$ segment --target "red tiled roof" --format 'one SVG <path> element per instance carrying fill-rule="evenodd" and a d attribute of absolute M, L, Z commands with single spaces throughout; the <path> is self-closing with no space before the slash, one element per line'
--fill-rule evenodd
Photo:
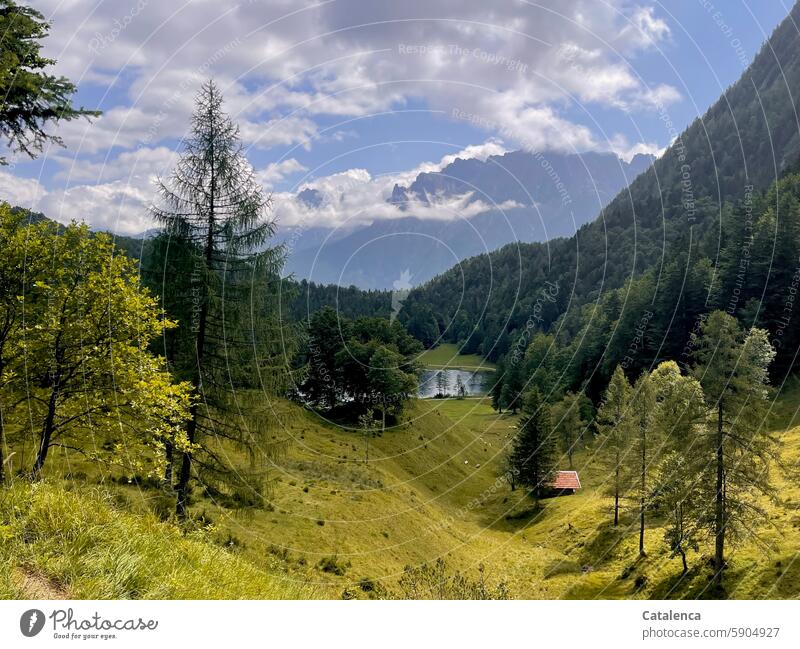
<path fill-rule="evenodd" d="M 577 471 L 557 471 L 551 486 L 556 489 L 581 489 L 581 484 Z"/>

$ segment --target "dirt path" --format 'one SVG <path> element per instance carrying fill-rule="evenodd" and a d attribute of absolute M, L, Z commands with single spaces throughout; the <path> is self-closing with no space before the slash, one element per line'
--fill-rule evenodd
<path fill-rule="evenodd" d="M 24 598 L 35 600 L 61 600 L 70 598 L 68 591 L 37 571 L 26 567 L 20 567 L 15 569 L 14 574 L 14 580 L 23 593 Z"/>

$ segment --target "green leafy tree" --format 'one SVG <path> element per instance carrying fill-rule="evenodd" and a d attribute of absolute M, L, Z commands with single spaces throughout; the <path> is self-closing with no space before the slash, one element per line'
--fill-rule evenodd
<path fill-rule="evenodd" d="M 48 268 L 35 279 L 27 296 L 22 348 L 26 370 L 22 399 L 27 403 L 37 438 L 32 476 L 39 477 L 52 447 L 76 450 L 95 460 L 110 449 L 109 461 L 125 465 L 131 471 L 149 473 L 154 470 L 144 464 L 153 448 L 162 449 L 166 439 L 186 449 L 189 445 L 180 431 L 189 410 L 188 385 L 173 383 L 162 358 L 150 353 L 150 342 L 175 323 L 163 320 L 155 299 L 140 287 L 136 262 L 116 253 L 109 235 L 90 233 L 86 226 L 73 224 L 46 237 Z M 92 449 L 85 449 L 86 431 L 99 431 L 107 436 L 106 440 L 96 439 Z"/>
<path fill-rule="evenodd" d="M 8 204 L 2 203 L 0 207 L 0 249 L 3 253 L 0 257 L 0 485 L 5 481 L 6 465 L 11 463 L 5 426 L 13 419 L 14 403 L 20 400 L 20 381 L 25 373 L 25 366 L 21 363 L 23 348 L 23 319 L 25 302 L 24 297 L 36 279 L 40 278 L 48 253 L 48 235 L 55 234 L 55 226 L 48 222 L 32 223 L 30 214 L 22 210 L 12 210 Z"/>
<path fill-rule="evenodd" d="M 302 388 L 308 401 L 318 406 L 322 405 L 332 409 L 342 397 L 343 381 L 341 362 L 343 358 L 347 358 L 346 342 L 350 337 L 350 321 L 340 317 L 332 307 L 326 307 L 313 314 L 309 323 L 306 366 L 306 376 Z"/>
<path fill-rule="evenodd" d="M 291 332 L 280 317 L 277 303 L 279 276 L 284 256 L 281 248 L 268 246 L 275 227 L 268 215 L 270 203 L 243 152 L 237 125 L 223 112 L 222 95 L 211 80 L 201 87 L 182 155 L 168 180 L 159 182 L 161 205 L 153 208 L 153 214 L 171 236 L 194 252 L 190 278 L 191 291 L 185 298 L 191 300 L 190 321 L 181 323 L 181 334 L 189 337 L 190 356 L 180 361 L 180 374 L 188 376 L 193 388 L 194 401 L 185 431 L 191 447 L 182 454 L 176 489 L 176 512 L 183 519 L 187 514 L 190 482 L 195 476 L 207 491 L 233 504 L 258 504 L 264 489 L 267 463 L 283 446 L 274 436 L 274 428 L 260 392 L 284 392 L 288 377 L 284 359 L 291 356 Z M 234 459 L 244 454 L 247 463 Z"/>
<path fill-rule="evenodd" d="M 405 361 L 404 357 L 397 352 L 384 346 L 379 346 L 372 355 L 369 362 L 368 378 L 374 397 L 375 405 L 381 410 L 382 432 L 386 431 L 386 414 L 398 415 L 402 412 L 404 405 L 413 395 L 417 387 L 416 375 L 407 372 L 403 369 Z"/>
<path fill-rule="evenodd" d="M 766 422 L 769 410 L 768 367 L 775 354 L 765 330 L 754 328 L 745 333 L 731 315 L 715 310 L 703 320 L 699 335 L 693 336 L 694 362 L 693 373 L 702 386 L 711 415 L 705 434 L 699 438 L 696 452 L 711 474 L 706 482 L 713 485 L 713 504 L 706 519 L 706 524 L 715 541 L 715 566 L 713 585 L 720 589 L 725 565 L 725 546 L 728 539 L 737 540 L 750 532 L 757 521 L 765 516 L 765 512 L 757 505 L 756 494 L 771 495 L 768 468 L 775 455 L 776 440 L 767 431 Z"/>
<path fill-rule="evenodd" d="M 71 104 L 71 97 L 76 91 L 75 85 L 66 78 L 52 75 L 46 71 L 56 62 L 41 55 L 42 41 L 48 34 L 50 26 L 39 11 L 9 0 L 0 0 L 0 109 L 0 132 L 7 140 L 10 148 L 32 157 L 40 153 L 47 142 L 62 144 L 61 138 L 46 132 L 47 124 L 101 115 L 99 111 L 76 108 Z M 8 165 L 6 157 L 0 157 L 0 164 Z"/>
<path fill-rule="evenodd" d="M 633 391 L 621 367 L 617 366 L 605 393 L 597 415 L 598 436 L 597 441 L 597 457 L 601 464 L 613 476 L 612 491 L 614 499 L 614 526 L 618 526 L 619 518 L 620 497 L 625 488 L 629 474 L 625 466 L 626 458 L 631 449 L 634 431 L 634 422 L 631 410 Z"/>
<path fill-rule="evenodd" d="M 542 397 L 537 387 L 532 387 L 525 395 L 523 400 L 522 415 L 508 460 L 508 470 L 514 477 L 514 485 L 519 484 L 528 488 L 537 500 L 553 479 L 557 455 L 549 407 Z"/>
<path fill-rule="evenodd" d="M 699 541 L 702 530 L 700 525 L 703 509 L 702 502 L 704 495 L 700 480 L 693 463 L 682 452 L 674 450 L 666 453 L 659 464 L 655 476 L 651 500 L 655 509 L 664 515 L 665 519 L 664 539 L 673 557 L 681 556 L 683 575 L 688 571 L 687 554 L 688 550 L 699 551 Z"/>

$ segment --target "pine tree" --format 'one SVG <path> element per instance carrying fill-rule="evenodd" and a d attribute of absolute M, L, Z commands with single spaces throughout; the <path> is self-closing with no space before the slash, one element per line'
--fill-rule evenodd
<path fill-rule="evenodd" d="M 656 445 L 656 440 L 652 439 L 654 430 L 655 402 L 654 387 L 647 372 L 643 372 L 633 387 L 633 394 L 631 402 L 631 412 L 633 420 L 635 453 L 632 457 L 636 465 L 636 472 L 638 479 L 639 514 L 640 523 L 639 534 L 639 556 L 646 556 L 644 545 L 645 520 L 648 498 L 648 488 L 647 481 L 651 460 L 650 456 L 651 448 Z"/>
<path fill-rule="evenodd" d="M 195 474 L 207 492 L 244 504 L 258 503 L 263 490 L 266 461 L 280 449 L 258 390 L 273 392 L 282 389 L 286 378 L 284 367 L 286 331 L 276 306 L 277 284 L 283 260 L 282 248 L 267 246 L 275 225 L 268 215 L 270 204 L 244 155 L 237 125 L 223 112 L 222 96 L 212 80 L 203 85 L 197 97 L 190 135 L 185 141 L 181 157 L 168 181 L 159 183 L 161 206 L 153 208 L 153 214 L 182 248 L 191 247 L 193 256 L 189 281 L 190 321 L 181 323 L 181 335 L 189 337 L 191 356 L 179 359 L 180 373 L 189 375 L 195 398 L 186 432 L 193 449 L 182 454 L 177 486 L 176 512 L 183 518 L 187 513 L 190 481 Z M 249 460 L 249 468 L 231 460 L 231 448 L 243 451 Z"/>
<path fill-rule="evenodd" d="M 537 387 L 533 387 L 523 396 L 522 415 L 508 460 L 508 471 L 514 478 L 514 485 L 518 484 L 527 487 L 537 500 L 551 481 L 554 475 L 557 454 L 549 407 L 542 397 Z"/>
<path fill-rule="evenodd" d="M 709 409 L 713 413 L 704 435 L 699 438 L 698 448 L 694 451 L 705 467 L 709 467 L 713 473 L 705 483 L 713 484 L 713 508 L 709 508 L 705 523 L 715 541 L 715 568 L 713 583 L 716 588 L 721 588 L 724 567 L 726 539 L 736 540 L 744 535 L 751 534 L 755 523 L 764 518 L 765 512 L 758 506 L 756 496 L 772 494 L 767 474 L 770 462 L 774 457 L 776 441 L 769 433 L 765 425 L 769 409 L 768 367 L 775 354 L 765 330 L 755 328 L 746 333 L 741 330 L 735 318 L 721 311 L 714 311 L 702 321 L 700 335 L 693 336 L 694 362 L 693 373 L 702 386 Z"/>
<path fill-rule="evenodd" d="M 76 86 L 65 77 L 58 77 L 44 71 L 56 62 L 41 55 L 42 41 L 48 34 L 50 25 L 39 11 L 16 3 L 11 0 L 1 0 L 0 5 L 0 33 L 2 37 L 2 52 L 0 56 L 0 133 L 7 141 L 10 148 L 18 150 L 32 158 L 42 151 L 47 143 L 63 144 L 59 137 L 46 132 L 45 128 L 50 123 L 100 116 L 99 111 L 76 108 L 71 104 L 71 97 L 76 91 Z M 0 165 L 8 165 L 8 160 L 4 156 L 0 156 Z"/>
<path fill-rule="evenodd" d="M 617 366 L 612 376 L 597 415 L 598 431 L 598 457 L 604 466 L 614 477 L 612 487 L 614 502 L 614 526 L 618 526 L 620 498 L 629 475 L 625 465 L 626 457 L 631 449 L 633 430 L 633 419 L 631 409 L 632 389 L 621 367 Z"/>
<path fill-rule="evenodd" d="M 561 443 L 563 452 L 568 456 L 569 469 L 573 469 L 573 459 L 574 453 L 588 425 L 587 421 L 584 419 L 583 410 L 589 400 L 581 393 L 567 392 L 563 399 L 557 402 L 552 408 L 553 422 Z"/>

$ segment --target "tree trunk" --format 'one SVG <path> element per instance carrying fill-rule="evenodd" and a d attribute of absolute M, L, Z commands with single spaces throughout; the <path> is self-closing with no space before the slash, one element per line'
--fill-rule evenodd
<path fill-rule="evenodd" d="M 646 430 L 642 427 L 640 431 L 641 437 L 641 449 L 640 502 L 640 520 L 639 543 L 639 555 L 642 557 L 647 556 L 644 548 L 645 514 L 646 488 Z"/>
<path fill-rule="evenodd" d="M 682 570 L 682 575 L 685 575 L 688 571 L 688 566 L 686 556 L 686 554 L 681 545 L 680 547 L 679 545 L 678 549 L 681 556 L 683 569 Z"/>
<path fill-rule="evenodd" d="M 173 471 L 174 447 L 171 441 L 167 440 L 165 443 L 165 468 L 163 482 L 165 487 L 171 489 L 173 485 Z"/>
<path fill-rule="evenodd" d="M 385 409 L 382 409 L 382 436 L 385 432 L 386 424 L 386 413 Z"/>
<path fill-rule="evenodd" d="M 216 183 L 214 149 L 214 128 L 212 124 L 211 130 L 210 173 L 208 229 L 206 235 L 205 256 L 205 269 L 207 275 L 211 270 L 214 250 L 215 202 L 215 189 Z M 198 399 L 201 393 L 203 370 L 204 351 L 208 314 L 208 296 L 204 287 L 203 299 L 198 317 L 197 335 L 195 342 L 197 369 L 193 382 L 194 394 Z M 191 475 L 191 455 L 189 451 L 183 451 L 176 498 L 176 513 L 179 519 L 184 521 L 187 517 L 188 495 L 188 487 Z M 197 400 L 195 400 L 190 409 L 190 418 L 187 424 L 187 440 L 190 445 L 194 445 L 197 434 L 197 417 L 198 413 Z M 209 113 L 213 116 L 213 111 L 209 107 Z M 212 100 L 208 106 L 214 105 Z M 204 276 L 203 281 L 207 281 Z"/>
<path fill-rule="evenodd" d="M 615 470 L 615 491 L 614 514 L 614 526 L 617 527 L 619 520 L 619 472 L 620 474 L 619 466 L 619 462 L 617 462 L 617 466 Z"/>
<path fill-rule="evenodd" d="M 53 388 L 48 402 L 47 413 L 42 428 L 39 449 L 33 467 L 31 474 L 32 479 L 36 480 L 40 477 L 52 440 L 58 394 L 58 390 Z"/>
<path fill-rule="evenodd" d="M 724 486 L 723 415 L 723 406 L 721 398 L 718 404 L 717 431 L 716 466 L 717 471 L 716 480 L 715 519 L 715 570 L 712 584 L 716 587 L 722 587 L 722 574 L 724 563 L 725 519 Z"/>
<path fill-rule="evenodd" d="M 5 453 L 6 445 L 3 412 L 2 407 L 0 404 L 0 487 L 5 483 L 5 469 L 6 455 Z"/>

